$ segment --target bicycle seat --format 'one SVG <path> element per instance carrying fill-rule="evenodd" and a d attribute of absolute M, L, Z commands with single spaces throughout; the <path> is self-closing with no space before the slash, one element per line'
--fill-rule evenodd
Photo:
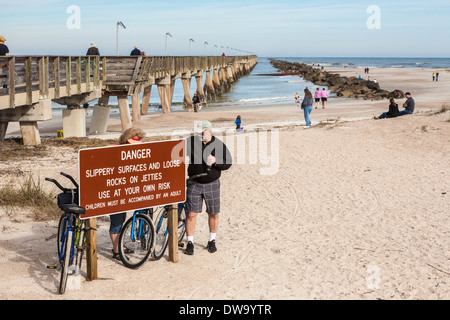
<path fill-rule="evenodd" d="M 85 209 L 85 208 L 78 206 L 74 204 L 65 204 L 61 206 L 61 209 L 65 212 L 71 213 L 79 215 L 84 215 L 86 210 Z"/>

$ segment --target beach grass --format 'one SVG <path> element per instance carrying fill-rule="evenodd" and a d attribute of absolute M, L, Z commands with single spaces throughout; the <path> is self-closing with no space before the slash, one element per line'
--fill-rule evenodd
<path fill-rule="evenodd" d="M 29 209 L 32 214 L 32 218 L 36 221 L 44 221 L 56 219 L 61 213 L 56 203 L 54 192 L 48 191 L 44 188 L 40 178 L 35 178 L 31 173 L 19 179 L 12 179 L 7 183 L 0 187 L 0 206 L 9 216 L 13 216 L 18 210 Z M 13 186 L 19 186 L 18 188 Z"/>

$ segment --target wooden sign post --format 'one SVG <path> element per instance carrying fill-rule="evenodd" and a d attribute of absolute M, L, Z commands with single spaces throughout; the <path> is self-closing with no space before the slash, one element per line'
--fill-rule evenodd
<path fill-rule="evenodd" d="M 168 242 L 169 254 L 169 261 L 176 263 L 178 262 L 178 205 L 174 204 L 170 206 L 170 209 L 168 213 L 168 220 L 169 238 Z"/>
<path fill-rule="evenodd" d="M 86 251 L 87 277 L 88 281 L 98 280 L 97 259 L 97 245 L 96 222 L 96 218 L 91 218 L 86 220 L 85 227 L 87 228 L 86 235 Z"/>
<path fill-rule="evenodd" d="M 95 217 L 184 202 L 186 198 L 186 170 L 185 159 L 186 139 L 136 144 L 121 145 L 99 148 L 79 150 L 79 204 L 86 209 L 86 213 L 81 219 L 88 219 L 87 224 L 93 229 L 89 229 L 87 235 L 87 246 L 88 278 L 97 279 L 96 239 L 95 228 L 96 222 Z M 171 224 L 169 236 L 169 246 L 171 253 L 171 261 L 177 262 L 178 258 L 176 254 L 177 246 L 178 213 L 176 209 L 168 211 Z M 171 206 L 177 208 L 177 205 Z"/>

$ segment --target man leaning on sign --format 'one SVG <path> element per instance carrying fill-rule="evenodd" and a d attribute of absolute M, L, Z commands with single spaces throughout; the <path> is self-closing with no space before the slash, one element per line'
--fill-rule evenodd
<path fill-rule="evenodd" d="M 186 196 L 186 206 L 187 216 L 186 225 L 187 245 L 185 253 L 189 255 L 194 255 L 194 246 L 193 241 L 197 215 L 202 212 L 203 200 L 205 200 L 206 208 L 206 212 L 208 213 L 209 237 L 207 248 L 210 253 L 217 251 L 215 243 L 216 233 L 218 229 L 220 206 L 220 178 L 222 171 L 228 170 L 232 164 L 232 160 L 230 152 L 223 142 L 217 138 L 212 133 L 212 125 L 209 121 L 206 120 L 196 123 L 195 128 L 196 135 L 189 137 L 186 142 L 187 148 L 186 154 L 189 158 L 188 175 L 190 177 L 207 171 L 208 175 L 188 181 Z"/>

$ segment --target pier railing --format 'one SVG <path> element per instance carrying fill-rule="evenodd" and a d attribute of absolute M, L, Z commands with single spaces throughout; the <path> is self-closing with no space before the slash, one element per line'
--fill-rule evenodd
<path fill-rule="evenodd" d="M 164 114 L 170 112 L 175 80 L 181 78 L 185 95 L 185 110 L 193 111 L 193 104 L 189 95 L 190 77 L 196 77 L 197 92 L 203 104 L 206 105 L 206 97 L 202 85 L 202 76 L 206 71 L 205 88 L 209 97 L 214 97 L 222 92 L 222 85 L 227 90 L 238 77 L 249 73 L 257 62 L 257 56 L 205 56 L 163 57 L 153 56 L 149 57 L 137 56 L 0 56 L 0 140 L 4 139 L 9 122 L 19 122 L 24 140 L 29 144 L 40 144 L 37 122 L 52 119 L 51 101 L 68 106 L 67 111 L 76 109 L 88 102 L 99 98 L 99 106 L 107 106 L 108 96 L 118 96 L 123 128 L 131 126 L 131 120 L 139 120 L 139 114 L 146 114 L 151 86 L 157 85 Z M 133 96 L 133 119 L 130 120 L 127 97 Z M 143 92 L 142 108 L 139 113 L 139 96 Z M 76 123 L 83 120 L 71 120 L 64 123 Z M 80 134 L 85 131 L 83 126 L 78 127 Z M 63 119 L 71 116 L 65 116 L 63 111 Z"/>
<path fill-rule="evenodd" d="M 80 57 L 58 56 L 11 56 L 9 57 L 0 57 L 0 109 L 11 108 L 38 103 L 40 99 L 58 99 L 64 96 L 68 96 L 90 92 L 96 88 L 101 89 L 100 68 L 100 61 L 99 57 Z"/>
<path fill-rule="evenodd" d="M 256 56 L 248 56 L 160 57 L 150 57 L 132 56 L 128 57 L 106 56 L 102 57 L 92 56 L 75 57 L 71 56 L 10 56 L 8 57 L 0 57 L 0 110 L 38 103 L 39 99 L 48 98 L 52 100 L 90 92 L 96 89 L 127 92 L 129 96 L 150 82 L 169 76 L 173 77 L 188 72 L 208 71 L 237 63 L 244 63 Z"/>

